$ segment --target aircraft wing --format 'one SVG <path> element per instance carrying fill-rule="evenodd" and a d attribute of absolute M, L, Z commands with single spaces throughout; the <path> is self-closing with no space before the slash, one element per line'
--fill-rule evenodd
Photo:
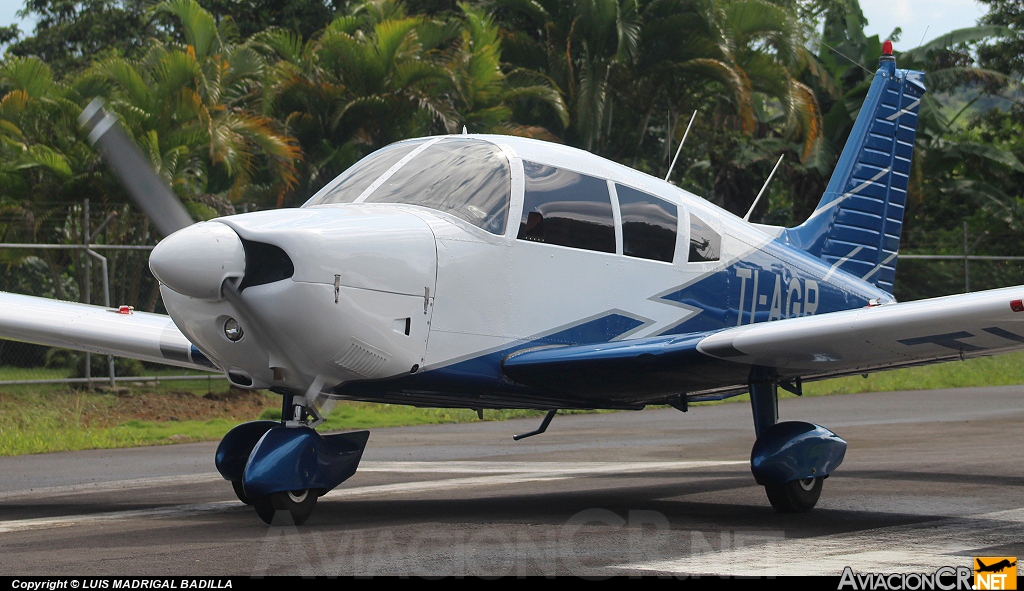
<path fill-rule="evenodd" d="M 648 402 L 663 400 L 670 394 L 744 391 L 751 366 L 774 368 L 780 378 L 812 379 L 853 374 L 1024 349 L 1024 286 L 1009 288 L 781 320 L 731 328 L 715 332 L 631 340 L 592 345 L 543 348 L 513 353 L 504 361 L 504 374 L 517 382 L 604 402 L 615 400 L 618 392 L 646 393 Z"/>
<path fill-rule="evenodd" d="M 194 369 L 220 371 L 217 367 L 212 363 L 187 340 L 168 316 L 142 312 L 120 313 L 115 309 L 37 297 L 0 292 L 0 338 L 137 359 Z"/>

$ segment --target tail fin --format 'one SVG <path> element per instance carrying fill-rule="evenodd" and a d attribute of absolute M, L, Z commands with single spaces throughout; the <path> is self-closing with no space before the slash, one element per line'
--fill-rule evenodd
<path fill-rule="evenodd" d="M 899 244 L 920 102 L 925 91 L 922 72 L 896 69 L 892 55 L 883 55 L 867 96 L 834 172 L 816 209 L 802 225 L 786 230 L 786 237 L 790 243 L 822 259 L 836 268 L 848 272 L 892 293 Z"/>

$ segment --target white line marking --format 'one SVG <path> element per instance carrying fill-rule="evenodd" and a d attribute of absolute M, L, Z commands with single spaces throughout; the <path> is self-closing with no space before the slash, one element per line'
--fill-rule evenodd
<path fill-rule="evenodd" d="M 836 270 L 844 263 L 864 248 L 864 246 L 857 246 L 847 255 L 840 259 L 834 264 L 833 264 L 829 270 L 823 278 L 823 281 L 827 281 Z"/>
<path fill-rule="evenodd" d="M 181 505 L 150 509 L 121 511 L 61 517 L 29 519 L 0 522 L 0 534 L 27 531 L 57 528 L 91 524 L 109 521 L 122 521 L 134 518 L 149 517 L 167 517 L 195 513 L 214 511 L 221 511 L 246 507 L 238 501 L 221 501 L 212 503 Z"/>
<path fill-rule="evenodd" d="M 108 492 L 118 490 L 137 489 L 168 485 L 181 485 L 217 481 L 223 481 L 223 477 L 218 473 L 201 473 L 198 474 L 156 477 L 80 484 L 37 488 L 0 493 L 0 501 L 30 497 L 66 495 Z"/>
<path fill-rule="evenodd" d="M 840 202 L 849 197 L 858 193 L 868 186 L 877 181 L 891 170 L 891 168 L 885 168 L 872 178 L 862 183 L 850 191 L 838 197 L 832 201 L 818 208 L 808 217 L 807 221 L 813 219 L 836 205 Z"/>
<path fill-rule="evenodd" d="M 478 461 L 406 462 L 365 462 L 360 465 L 358 472 L 464 474 L 485 474 L 480 476 L 334 489 L 323 497 L 335 499 L 414 493 L 565 479 L 590 475 L 681 470 L 747 464 L 745 460 L 649 462 L 490 462 Z M 205 512 L 213 512 L 244 508 L 238 500 L 198 504 L 177 505 L 152 509 L 117 511 L 85 515 L 0 521 L 0 534 L 150 517 L 170 517 Z M 21 491 L 6 494 L 3 499 L 21 497 L 101 492 L 223 480 L 218 473 L 138 479 Z"/>
<path fill-rule="evenodd" d="M 894 259 L 898 254 L 894 252 L 865 275 L 860 279 L 865 280 L 880 269 L 883 266 L 887 264 Z"/>
<path fill-rule="evenodd" d="M 891 115 L 887 119 L 888 121 L 892 121 L 904 114 L 911 112 L 911 110 L 918 106 L 922 99 L 919 98 L 904 108 Z"/>
<path fill-rule="evenodd" d="M 1020 543 L 1020 533 L 1024 520 L 1024 507 L 973 516 L 942 519 L 921 523 L 830 535 L 789 540 L 774 540 L 761 544 L 699 554 L 675 560 L 619 565 L 623 569 L 694 574 L 714 574 L 740 576 L 840 575 L 847 565 L 855 572 L 906 573 L 929 573 L 942 566 L 970 566 L 972 553 L 979 549 Z"/>
<path fill-rule="evenodd" d="M 736 461 L 686 461 L 664 462 L 500 462 L 474 461 L 446 461 L 424 462 L 408 461 L 380 462 L 365 462 L 360 464 L 358 472 L 441 473 L 512 474 L 590 474 L 644 472 L 711 467 L 748 463 L 737 459 Z"/>

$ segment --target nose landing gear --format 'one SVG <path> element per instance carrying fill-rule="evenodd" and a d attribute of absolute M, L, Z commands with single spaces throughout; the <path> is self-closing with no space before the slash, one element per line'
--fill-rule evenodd
<path fill-rule="evenodd" d="M 301 405 L 293 405 L 294 399 L 286 395 L 284 409 L 300 409 L 283 422 L 256 421 L 238 425 L 227 434 L 219 445 L 216 456 L 217 468 L 224 478 L 230 481 L 239 500 L 254 507 L 260 518 L 268 524 L 291 523 L 298 525 L 306 521 L 315 507 L 317 499 L 353 475 L 356 471 L 369 435 L 368 430 L 322 436 L 311 427 L 323 421 L 315 412 Z"/>
<path fill-rule="evenodd" d="M 253 504 L 258 515 L 265 523 L 270 524 L 285 522 L 290 518 L 293 525 L 301 525 L 307 520 L 315 507 L 318 495 L 310 489 L 296 491 L 285 491 L 258 498 Z"/>

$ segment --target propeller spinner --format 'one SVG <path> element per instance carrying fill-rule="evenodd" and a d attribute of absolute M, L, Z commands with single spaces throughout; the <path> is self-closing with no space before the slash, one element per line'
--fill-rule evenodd
<path fill-rule="evenodd" d="M 82 112 L 78 120 L 90 142 L 100 153 L 106 163 L 123 184 L 135 202 L 164 236 L 150 255 L 150 269 L 162 284 L 173 291 L 191 298 L 212 301 L 228 300 L 240 322 L 280 364 L 291 366 L 287 355 L 262 328 L 261 323 L 241 295 L 239 286 L 246 271 L 246 253 L 240 237 L 227 225 L 217 222 L 194 223 L 181 201 L 153 171 L 149 163 L 111 113 L 107 112 L 101 99 L 95 98 Z M 206 354 L 216 360 L 215 350 Z"/>

